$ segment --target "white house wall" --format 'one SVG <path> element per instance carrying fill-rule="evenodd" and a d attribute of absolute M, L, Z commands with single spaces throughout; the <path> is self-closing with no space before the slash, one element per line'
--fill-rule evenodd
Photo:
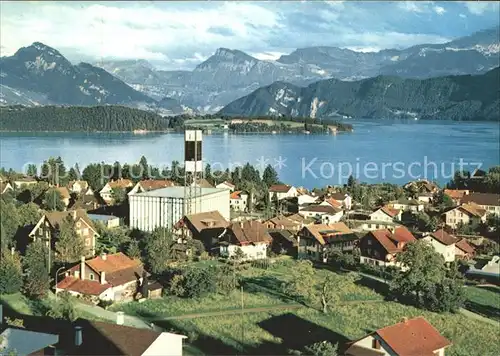
<path fill-rule="evenodd" d="M 171 356 L 183 356 L 183 339 L 187 337 L 185 336 L 171 333 L 163 332 L 158 337 L 142 354 L 142 356 L 156 356 L 160 355 Z"/>

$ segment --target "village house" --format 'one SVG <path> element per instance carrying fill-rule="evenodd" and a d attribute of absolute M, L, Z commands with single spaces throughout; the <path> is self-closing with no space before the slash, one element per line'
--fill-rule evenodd
<path fill-rule="evenodd" d="M 447 211 L 443 213 L 444 220 L 447 226 L 451 227 L 452 229 L 456 229 L 459 224 L 469 225 L 474 219 L 480 221 L 485 222 L 487 215 L 487 211 L 478 205 L 474 203 L 466 203 L 459 206 L 452 208 Z"/>
<path fill-rule="evenodd" d="M 9 192 L 13 192 L 15 190 L 9 182 L 0 182 L 0 195 L 2 195 Z"/>
<path fill-rule="evenodd" d="M 150 191 L 167 187 L 175 186 L 175 182 L 168 180 L 157 180 L 150 179 L 146 180 L 143 180 L 136 183 L 136 184 L 131 190 L 128 194 L 129 195 L 133 195 L 131 194 L 146 192 Z"/>
<path fill-rule="evenodd" d="M 414 191 L 418 192 L 422 192 L 435 193 L 439 190 L 439 188 L 436 184 L 425 179 L 421 179 L 413 181 L 412 181 L 408 183 L 403 186 L 404 189 L 410 192 Z"/>
<path fill-rule="evenodd" d="M 458 238 L 457 236 L 457 241 L 455 244 L 455 257 L 456 259 L 469 260 L 474 258 L 475 254 L 475 248 L 464 238 Z"/>
<path fill-rule="evenodd" d="M 444 194 L 451 198 L 453 202 L 457 205 L 459 205 L 462 203 L 461 201 L 464 196 L 469 195 L 469 190 L 446 189 L 445 189 L 443 190 L 443 194 Z"/>
<path fill-rule="evenodd" d="M 56 293 L 66 291 L 75 296 L 87 296 L 94 301 L 103 300 L 119 301 L 122 300 L 131 300 L 139 289 L 142 282 L 144 269 L 140 261 L 131 258 L 120 252 L 115 254 L 104 254 L 89 260 L 85 260 L 85 256 L 81 258 L 81 262 L 68 269 L 63 273 L 65 278 L 56 284 Z"/>
<path fill-rule="evenodd" d="M 298 258 L 305 258 L 323 262 L 327 262 L 329 253 L 331 249 L 338 249 L 342 251 L 352 251 L 358 238 L 345 224 L 340 222 L 341 223 L 329 224 L 314 224 L 305 226 L 299 231 L 298 236 L 299 247 L 298 248 Z"/>
<path fill-rule="evenodd" d="M 272 239 L 271 249 L 274 253 L 279 254 L 286 254 L 292 256 L 296 258 L 298 249 L 298 241 L 296 235 L 298 231 L 283 229 L 268 229 L 268 232 Z"/>
<path fill-rule="evenodd" d="M 88 214 L 88 216 L 93 222 L 102 224 L 107 228 L 115 228 L 120 226 L 120 218 L 116 216 L 111 215 L 93 214 Z"/>
<path fill-rule="evenodd" d="M 457 241 L 456 237 L 447 233 L 447 232 L 442 229 L 440 229 L 423 237 L 422 239 L 430 244 L 435 250 L 435 251 L 441 255 L 446 263 L 455 261 L 456 248 L 455 244 Z"/>
<path fill-rule="evenodd" d="M 396 201 L 388 203 L 387 206 L 391 208 L 400 210 L 405 211 L 409 211 L 415 213 L 419 212 L 424 210 L 425 206 L 423 202 L 413 199 L 409 199 L 403 198 Z"/>
<path fill-rule="evenodd" d="M 95 210 L 101 205 L 90 187 L 85 190 L 81 191 L 81 193 L 75 199 L 70 201 L 70 205 L 68 207 L 69 210 L 83 209 L 87 211 Z"/>
<path fill-rule="evenodd" d="M 202 188 L 214 188 L 214 187 L 209 181 L 204 178 L 200 178 L 202 179 L 199 179 L 195 182 L 192 183 L 192 186 L 194 186 Z"/>
<path fill-rule="evenodd" d="M 411 319 L 405 319 L 399 323 L 379 329 L 357 340 L 348 343 L 345 352 L 345 356 L 368 356 L 372 355 L 411 356 L 424 355 L 445 356 L 445 349 L 451 345 L 451 342 L 444 337 L 423 317 L 418 317 Z"/>
<path fill-rule="evenodd" d="M 310 204 L 315 204 L 319 197 L 311 195 L 307 193 L 302 193 L 298 191 L 297 200 L 297 204 L 299 207 Z"/>
<path fill-rule="evenodd" d="M 326 206 L 330 206 L 335 208 L 342 209 L 343 207 L 343 201 L 341 200 L 337 200 L 333 198 L 331 198 L 325 197 L 321 203 L 318 205 Z"/>
<path fill-rule="evenodd" d="M 396 228 L 392 231 L 387 229 L 377 230 L 371 231 L 361 238 L 359 243 L 360 253 L 360 262 L 380 266 L 400 266 L 396 261 L 396 256 L 403 251 L 406 244 L 416 241 L 416 239 L 410 231 L 405 227 L 401 226 Z"/>
<path fill-rule="evenodd" d="M 74 181 L 71 181 L 69 182 L 67 187 L 71 193 L 79 194 L 85 191 L 89 188 L 88 182 L 84 180 L 78 180 Z"/>
<path fill-rule="evenodd" d="M 276 196 L 278 201 L 286 198 L 290 198 L 297 197 L 298 193 L 295 187 L 289 185 L 281 184 L 277 184 L 279 185 L 274 185 L 270 186 L 268 192 L 270 201 L 272 201 L 274 196 Z"/>
<path fill-rule="evenodd" d="M 219 249 L 218 242 L 218 238 L 229 225 L 229 222 L 221 215 L 219 211 L 209 211 L 211 212 L 206 212 L 188 215 L 182 218 L 174 227 L 178 232 L 185 228 L 191 237 L 202 242 L 207 252 L 212 253 Z"/>
<path fill-rule="evenodd" d="M 265 226 L 261 222 L 254 220 L 248 220 L 243 222 L 235 222 L 230 224 L 219 237 L 220 255 L 224 257 L 233 258 L 238 255 L 238 249 L 244 254 L 243 260 L 248 260 L 263 259 L 267 257 L 267 248 L 272 244 L 272 239 Z"/>
<path fill-rule="evenodd" d="M 269 229 L 279 229 L 295 231 L 299 231 L 303 225 L 305 219 L 301 216 L 295 213 L 295 215 L 299 216 L 301 220 L 295 218 L 291 218 L 283 215 L 279 215 L 263 222 L 264 226 Z"/>
<path fill-rule="evenodd" d="M 422 202 L 426 204 L 427 204 L 431 203 L 434 195 L 433 193 L 425 192 L 421 192 L 417 194 L 417 200 Z"/>
<path fill-rule="evenodd" d="M 187 336 L 162 331 L 155 328 L 136 328 L 123 325 L 125 321 L 124 312 L 116 312 L 115 323 L 86 320 L 80 318 L 74 321 L 56 319 L 46 316 L 32 316 L 18 314 L 14 317 L 22 323 L 22 327 L 8 324 L 3 320 L 2 304 L 0 306 L 0 349 L 6 347 L 5 354 L 41 356 L 67 355 L 84 356 L 118 355 L 137 356 L 155 356 L 160 355 L 183 356 L 183 341 Z"/>
<path fill-rule="evenodd" d="M 382 207 L 377 209 L 372 213 L 370 215 L 370 220 L 377 221 L 385 222 L 389 222 L 400 221 L 402 213 L 400 209 L 392 208 L 388 206 L 384 206 Z"/>
<path fill-rule="evenodd" d="M 13 180 L 12 183 L 15 189 L 20 189 L 24 186 L 29 186 L 37 184 L 39 182 L 33 177 L 26 176 L 24 177 L 18 178 Z"/>
<path fill-rule="evenodd" d="M 100 195 L 104 201 L 108 204 L 112 204 L 114 199 L 113 196 L 113 190 L 116 189 L 121 189 L 126 190 L 131 187 L 133 186 L 133 184 L 131 180 L 127 179 L 120 179 L 116 180 L 112 180 L 106 183 L 106 184 L 99 192 Z"/>
<path fill-rule="evenodd" d="M 244 191 L 235 191 L 231 193 L 230 198 L 230 208 L 234 211 L 244 212 L 247 211 L 247 207 L 249 195 Z"/>
<path fill-rule="evenodd" d="M 486 210 L 487 214 L 493 214 L 500 217 L 500 194 L 484 193 L 471 193 L 462 198 L 462 203 L 474 203 L 478 205 L 485 210 Z"/>
<path fill-rule="evenodd" d="M 235 185 L 230 182 L 226 181 L 223 182 L 216 185 L 216 188 L 227 189 L 228 189 L 232 192 L 236 189 Z"/>
<path fill-rule="evenodd" d="M 342 217 L 344 213 L 340 208 L 336 208 L 328 205 L 310 205 L 299 210 L 298 214 L 306 218 L 312 218 L 320 220 L 326 224 L 338 222 Z"/>
<path fill-rule="evenodd" d="M 61 197 L 61 199 L 67 209 L 68 205 L 69 206 L 71 198 L 70 192 L 67 187 L 56 187 L 55 190 L 59 192 Z"/>
<path fill-rule="evenodd" d="M 34 241 L 40 239 L 46 241 L 47 245 L 54 249 L 58 237 L 60 226 L 66 221 L 73 223 L 77 235 L 84 239 L 84 244 L 87 252 L 86 256 L 92 256 L 95 254 L 96 240 L 99 236 L 94 225 L 88 216 L 85 210 L 81 209 L 61 212 L 48 212 L 43 215 L 29 234 L 29 237 Z"/>

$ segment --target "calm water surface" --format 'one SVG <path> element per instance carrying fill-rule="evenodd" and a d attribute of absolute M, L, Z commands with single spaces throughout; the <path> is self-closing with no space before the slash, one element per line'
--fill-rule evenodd
<path fill-rule="evenodd" d="M 288 183 L 310 188 L 327 184 L 338 184 L 345 181 L 351 171 L 362 181 L 404 183 L 414 178 L 425 177 L 444 183 L 448 181 L 453 171 L 459 168 L 460 159 L 469 165 L 464 168 L 471 171 L 480 163 L 483 169 L 499 164 L 499 123 L 434 122 L 367 121 L 353 121 L 354 132 L 335 135 L 281 135 L 259 134 L 236 135 L 228 134 L 205 135 L 203 146 L 205 161 L 211 164 L 214 170 L 248 162 L 257 165 L 263 162 L 275 165 L 282 180 Z M 0 133 L 0 166 L 20 170 L 29 163 L 41 164 L 49 156 L 61 156 L 68 166 L 77 163 L 82 167 L 91 162 L 137 162 L 143 154 L 151 164 L 170 165 L 172 160 L 183 160 L 183 134 L 149 134 L 145 135 L 96 133 Z"/>

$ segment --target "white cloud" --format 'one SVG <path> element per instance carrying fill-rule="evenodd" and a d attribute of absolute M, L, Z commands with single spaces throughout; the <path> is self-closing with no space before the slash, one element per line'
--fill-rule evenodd
<path fill-rule="evenodd" d="M 459 17 L 460 17 L 464 19 L 468 18 L 467 17 L 466 15 L 461 13 L 460 15 L 459 13 Z"/>
<path fill-rule="evenodd" d="M 485 12 L 492 8 L 495 4 L 487 1 L 471 1 L 469 2 L 464 2 L 465 5 L 469 11 L 471 13 L 475 15 L 481 15 Z"/>
<path fill-rule="evenodd" d="M 281 52 L 261 52 L 259 53 L 250 53 L 251 56 L 260 60 L 276 60 L 283 55 L 287 53 Z"/>
<path fill-rule="evenodd" d="M 408 12 L 419 13 L 423 13 L 427 11 L 427 2 L 423 1 L 419 2 L 409 1 L 403 1 L 398 3 L 399 8 Z"/>
<path fill-rule="evenodd" d="M 433 8 L 436 14 L 441 15 L 442 15 L 447 12 L 446 11 L 443 7 L 439 6 L 434 6 L 434 8 Z"/>

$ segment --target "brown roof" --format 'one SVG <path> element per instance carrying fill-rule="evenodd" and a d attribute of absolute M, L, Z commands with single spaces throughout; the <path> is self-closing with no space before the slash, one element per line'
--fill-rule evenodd
<path fill-rule="evenodd" d="M 448 189 L 444 189 L 444 193 L 453 199 L 460 199 L 466 195 L 468 194 L 468 190 L 462 190 Z"/>
<path fill-rule="evenodd" d="M 198 180 L 197 180 L 196 184 L 198 187 L 205 188 L 214 188 L 214 186 L 207 181 L 207 180 L 203 178 Z"/>
<path fill-rule="evenodd" d="M 68 183 L 68 187 L 72 188 L 74 184 L 78 184 L 84 188 L 84 189 L 88 187 L 88 182 L 84 180 L 74 180 L 76 181 L 71 181 Z"/>
<path fill-rule="evenodd" d="M 462 210 L 471 215 L 478 217 L 482 217 L 486 214 L 486 210 L 482 208 L 477 204 L 473 202 L 469 202 L 469 203 L 462 204 L 462 205 L 457 208 L 461 210 Z"/>
<path fill-rule="evenodd" d="M 346 197 L 345 198 L 345 193 L 336 192 L 331 194 L 328 196 L 334 199 L 339 201 L 343 201 Z"/>
<path fill-rule="evenodd" d="M 325 238 L 341 235 L 350 234 L 354 232 L 348 228 L 342 221 L 338 223 L 330 224 L 314 224 L 306 226 L 303 229 L 307 230 L 321 245 L 326 245 Z"/>
<path fill-rule="evenodd" d="M 93 295 L 97 296 L 99 295 L 112 286 L 112 285 L 108 283 L 102 284 L 96 280 L 82 280 L 73 276 L 66 276 L 62 281 L 58 282 L 56 288 L 68 290 L 76 292 L 87 295 Z"/>
<path fill-rule="evenodd" d="M 236 243 L 240 245 L 244 245 L 260 243 L 264 243 L 268 244 L 273 240 L 267 231 L 266 227 L 261 222 L 254 220 L 248 220 L 243 222 L 235 222 L 230 224 L 226 232 L 229 236 L 233 238 L 231 242 Z"/>
<path fill-rule="evenodd" d="M 278 185 L 273 185 L 269 187 L 269 192 L 284 193 L 288 192 L 291 188 L 293 186 L 282 184 L 276 184 Z"/>
<path fill-rule="evenodd" d="M 304 222 L 304 217 L 297 213 L 295 214 L 294 214 L 286 216 L 286 218 L 300 223 Z"/>
<path fill-rule="evenodd" d="M 67 187 L 56 187 L 55 189 L 61 194 L 61 198 L 64 199 L 70 199 L 71 196 L 69 191 Z"/>
<path fill-rule="evenodd" d="M 139 183 L 141 187 L 144 191 L 150 191 L 163 188 L 168 187 L 174 186 L 176 184 L 172 181 L 168 180 L 156 180 L 151 179 L 147 180 L 144 180 L 139 182 Z"/>
<path fill-rule="evenodd" d="M 212 212 L 207 212 L 189 215 L 185 217 L 197 231 L 198 233 L 205 229 L 221 228 L 225 228 L 230 224 L 225 219 L 220 213 L 219 211 L 210 211 Z"/>
<path fill-rule="evenodd" d="M 267 220 L 265 223 L 269 222 L 273 224 L 277 229 L 281 226 L 286 227 L 296 227 L 301 225 L 301 222 L 294 220 L 282 215 L 277 216 Z"/>
<path fill-rule="evenodd" d="M 120 252 L 117 253 L 106 255 L 106 259 L 104 261 L 103 256 L 99 256 L 92 259 L 86 261 L 86 264 L 90 266 L 94 270 L 99 273 L 104 272 L 106 273 L 106 280 L 110 274 L 118 271 L 136 267 L 140 265 L 140 261 L 131 258 Z"/>
<path fill-rule="evenodd" d="M 403 356 L 429 356 L 434 355 L 434 351 L 451 345 L 451 342 L 444 337 L 423 317 L 418 317 L 413 319 L 407 320 L 378 330 L 374 332 L 398 355 Z"/>
<path fill-rule="evenodd" d="M 452 235 L 448 234 L 447 232 L 442 229 L 432 232 L 431 236 L 435 239 L 443 244 L 448 246 L 449 245 L 456 243 L 457 239 Z"/>
<path fill-rule="evenodd" d="M 109 323 L 93 321 L 82 321 L 82 326 L 83 344 L 70 352 L 69 354 L 88 355 L 117 355 L 140 356 L 146 351 L 161 334 L 161 333 L 150 329 L 136 328 Z M 169 350 L 163 350 L 165 353 Z M 77 320 L 76 324 L 80 324 Z"/>
<path fill-rule="evenodd" d="M 300 211 L 313 212 L 323 213 L 334 214 L 338 213 L 343 210 L 337 208 L 330 205 L 310 205 L 300 210 Z"/>
<path fill-rule="evenodd" d="M 96 229 L 94 225 L 84 209 L 76 209 L 71 211 L 55 212 L 57 211 L 47 212 L 44 217 L 49 221 L 53 228 L 57 229 L 63 222 L 66 218 L 70 216 L 75 221 L 80 217 L 91 228 L 97 233 Z"/>
<path fill-rule="evenodd" d="M 333 198 L 327 198 L 323 201 L 329 204 L 334 207 L 338 208 L 342 207 L 342 202 L 337 200 Z"/>
<path fill-rule="evenodd" d="M 403 246 L 398 246 L 398 243 L 405 243 L 412 242 L 416 240 L 409 230 L 404 227 L 399 227 L 392 232 L 386 229 L 383 229 L 371 231 L 366 235 L 372 235 L 383 247 L 388 253 L 396 253 L 402 251 Z"/>
<path fill-rule="evenodd" d="M 462 202 L 464 203 L 473 202 L 480 205 L 496 206 L 500 206 L 500 194 L 484 193 L 470 193 L 470 194 L 463 197 Z"/>
<path fill-rule="evenodd" d="M 475 252 L 475 251 L 474 247 L 471 246 L 465 238 L 463 238 L 456 242 L 455 246 L 466 253 L 470 254 L 474 254 Z"/>
<path fill-rule="evenodd" d="M 383 206 L 383 207 L 379 209 L 381 210 L 386 214 L 393 218 L 399 214 L 400 212 L 400 210 L 391 208 L 387 206 Z"/>
<path fill-rule="evenodd" d="M 129 187 L 133 185 L 132 181 L 128 179 L 118 179 L 120 180 L 109 181 L 108 184 L 109 185 L 111 189 L 121 188 L 124 189 Z"/>

